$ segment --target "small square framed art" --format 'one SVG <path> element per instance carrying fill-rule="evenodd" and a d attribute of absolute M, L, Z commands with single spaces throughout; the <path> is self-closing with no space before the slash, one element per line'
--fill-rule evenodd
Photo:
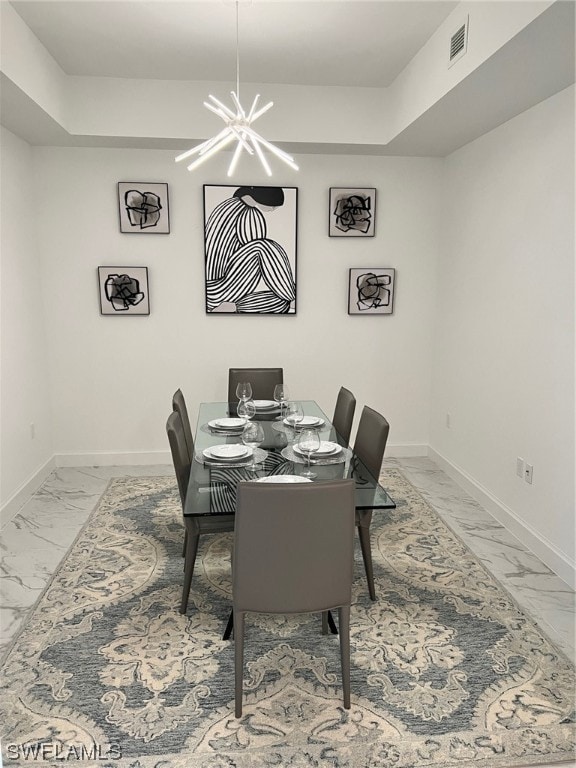
<path fill-rule="evenodd" d="M 101 315 L 150 315 L 148 276 L 148 267 L 104 266 L 99 266 L 98 271 L 100 306 Z"/>
<path fill-rule="evenodd" d="M 395 286 L 395 269 L 387 268 L 351 268 L 349 272 L 348 315 L 381 315 L 393 313 Z"/>
<path fill-rule="evenodd" d="M 120 232 L 125 233 L 152 234 L 166 234 L 170 233 L 168 187 L 168 183 L 128 182 L 118 182 L 118 199 L 120 222 Z"/>
<path fill-rule="evenodd" d="M 376 189 L 372 188 L 330 188 L 329 195 L 329 237 L 373 237 L 375 233 Z"/>

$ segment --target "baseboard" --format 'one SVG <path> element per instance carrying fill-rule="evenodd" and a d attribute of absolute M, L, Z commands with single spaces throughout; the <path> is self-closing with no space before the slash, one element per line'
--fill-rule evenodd
<path fill-rule="evenodd" d="M 509 531 L 567 584 L 572 589 L 576 589 L 576 564 L 544 536 L 518 517 L 515 512 L 498 499 L 466 472 L 433 449 L 429 447 L 428 452 L 429 457 L 463 488 L 505 527 Z"/>
<path fill-rule="evenodd" d="M 115 466 L 138 465 L 142 466 L 171 464 L 172 461 L 170 451 L 147 451 L 145 452 L 123 452 L 113 453 L 109 452 L 93 453 L 83 453 L 55 454 L 54 458 L 56 466 L 61 467 Z"/>
<path fill-rule="evenodd" d="M 56 465 L 53 455 L 30 476 L 10 498 L 4 503 L 0 509 L 0 528 L 2 528 L 13 519 L 23 506 L 41 486 L 55 467 Z"/>

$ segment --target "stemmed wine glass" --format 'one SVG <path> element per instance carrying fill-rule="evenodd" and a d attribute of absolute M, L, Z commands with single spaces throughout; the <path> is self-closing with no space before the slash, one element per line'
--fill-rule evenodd
<path fill-rule="evenodd" d="M 261 424 L 257 422 L 251 422 L 249 421 L 244 428 L 242 435 L 242 442 L 248 447 L 252 448 L 253 451 L 252 456 L 252 463 L 248 468 L 253 471 L 256 469 L 255 454 L 256 449 L 261 445 L 265 437 L 263 428 Z"/>
<path fill-rule="evenodd" d="M 307 469 L 301 475 L 310 479 L 316 478 L 317 474 L 311 471 L 310 466 L 311 455 L 319 450 L 321 445 L 320 436 L 317 430 L 311 429 L 303 429 L 300 434 L 298 442 L 298 447 L 307 457 Z"/>
<path fill-rule="evenodd" d="M 283 404 L 288 401 L 289 396 L 289 392 L 288 387 L 284 384 L 277 384 L 274 389 L 273 396 L 274 400 L 279 404 L 280 410 L 280 414 L 277 418 L 277 420 L 281 420 L 283 416 Z"/>
<path fill-rule="evenodd" d="M 238 417 L 244 419 L 246 423 L 255 416 L 256 412 L 256 407 L 254 401 L 250 399 L 245 400 L 241 399 L 239 402 L 237 409 L 237 413 Z"/>
<path fill-rule="evenodd" d="M 298 402 L 289 402 L 286 404 L 285 417 L 285 421 L 295 430 L 296 428 L 304 418 L 304 414 L 302 405 Z"/>
<path fill-rule="evenodd" d="M 238 382 L 236 389 L 236 395 L 240 401 L 246 401 L 252 399 L 252 388 L 250 382 Z"/>

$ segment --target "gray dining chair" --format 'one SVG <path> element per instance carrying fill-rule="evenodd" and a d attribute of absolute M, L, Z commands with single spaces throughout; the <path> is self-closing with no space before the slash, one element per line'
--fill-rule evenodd
<path fill-rule="evenodd" d="M 372 408 L 365 406 L 362 412 L 357 431 L 353 450 L 355 455 L 364 465 L 372 477 L 378 481 L 389 432 L 389 424 L 383 416 Z M 372 600 L 376 600 L 372 560 L 370 536 L 370 527 L 372 519 L 372 510 L 356 510 L 356 520 L 370 597 Z"/>
<path fill-rule="evenodd" d="M 190 457 L 192 460 L 194 453 L 194 443 L 192 431 L 185 399 L 181 389 L 178 389 L 174 394 L 172 400 L 172 408 L 180 414 L 184 431 L 187 448 Z"/>
<path fill-rule="evenodd" d="M 275 385 L 283 383 L 283 368 L 230 368 L 228 380 L 228 402 L 233 403 L 237 402 L 236 388 L 238 383 L 247 381 L 251 383 L 252 387 L 252 397 L 255 399 L 264 399 L 273 400 Z"/>
<path fill-rule="evenodd" d="M 180 609 L 180 613 L 185 614 L 187 610 L 189 595 L 198 547 L 200 535 L 225 532 L 230 532 L 234 530 L 234 515 L 200 516 L 196 517 L 182 514 L 185 527 L 185 544 L 184 579 Z M 186 496 L 193 457 L 189 452 L 185 437 L 185 432 L 179 411 L 173 411 L 168 418 L 166 426 L 179 492 L 183 512 L 184 514 Z"/>
<path fill-rule="evenodd" d="M 235 649 L 235 716 L 240 717 L 242 712 L 245 612 L 296 614 L 318 612 L 322 614 L 322 633 L 327 632 L 325 619 L 329 610 L 338 609 L 344 708 L 350 708 L 350 611 L 353 569 L 355 506 L 353 480 L 332 480 L 306 484 L 263 484 L 256 482 L 242 482 L 238 484 L 233 563 L 233 622 Z"/>
<path fill-rule="evenodd" d="M 343 445 L 348 446 L 353 422 L 356 404 L 356 399 L 351 391 L 342 386 L 339 391 L 335 407 L 332 423 L 337 433 L 342 439 Z"/>

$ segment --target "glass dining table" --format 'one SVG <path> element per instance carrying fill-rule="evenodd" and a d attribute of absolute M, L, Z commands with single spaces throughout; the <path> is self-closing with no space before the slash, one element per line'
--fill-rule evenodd
<path fill-rule="evenodd" d="M 236 507 L 236 490 L 238 482 L 245 480 L 281 481 L 296 482 L 306 469 L 307 459 L 298 448 L 299 429 L 288 425 L 281 416 L 277 404 L 272 401 L 257 401 L 258 408 L 252 420 L 262 424 L 265 441 L 254 451 L 254 456 L 242 454 L 242 424 L 237 418 L 237 403 L 217 402 L 204 403 L 200 405 L 195 438 L 195 450 L 184 507 L 184 516 L 234 515 Z M 356 510 L 394 509 L 396 505 L 387 492 L 369 472 L 353 451 L 339 436 L 328 418 L 315 401 L 301 401 L 306 422 L 318 430 L 322 444 L 321 452 L 310 460 L 317 480 L 354 478 L 355 482 Z"/>

